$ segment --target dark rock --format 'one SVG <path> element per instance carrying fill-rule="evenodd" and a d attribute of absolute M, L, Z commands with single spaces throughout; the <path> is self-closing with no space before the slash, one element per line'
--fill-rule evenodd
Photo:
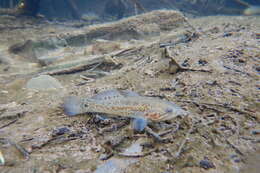
<path fill-rule="evenodd" d="M 53 137 L 57 136 L 62 135 L 71 131 L 68 127 L 59 127 L 57 128 L 52 131 L 52 135 Z"/>
<path fill-rule="evenodd" d="M 199 164 L 200 166 L 201 167 L 205 169 L 215 168 L 215 166 L 212 162 L 207 159 L 203 159 L 205 160 L 201 160 Z"/>
<path fill-rule="evenodd" d="M 48 75 L 40 75 L 40 76 L 33 78 L 28 81 L 26 85 L 26 88 L 31 89 L 41 90 L 54 89 L 58 89 L 63 88 L 59 81 L 56 79 Z"/>
<path fill-rule="evenodd" d="M 185 59 L 183 63 L 181 65 L 184 67 L 189 67 L 190 66 L 188 60 L 189 62 L 189 59 Z"/>
<path fill-rule="evenodd" d="M 200 65 L 204 66 L 209 63 L 205 60 L 201 60 L 201 58 L 198 62 L 199 66 Z"/>
<path fill-rule="evenodd" d="M 253 130 L 252 129 L 251 134 L 255 135 L 259 135 L 260 133 L 260 129 L 255 129 L 257 130 Z"/>
<path fill-rule="evenodd" d="M 233 35 L 233 33 L 231 32 L 227 32 L 223 34 L 223 37 L 228 37 Z"/>

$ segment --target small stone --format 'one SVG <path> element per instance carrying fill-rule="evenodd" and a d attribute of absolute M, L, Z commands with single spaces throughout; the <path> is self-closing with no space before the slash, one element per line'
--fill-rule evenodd
<path fill-rule="evenodd" d="M 215 168 L 214 164 L 210 161 L 207 159 L 203 159 L 205 160 L 201 160 L 199 164 L 201 165 L 199 166 L 205 169 Z"/>
<path fill-rule="evenodd" d="M 255 129 L 257 130 L 252 130 L 251 133 L 253 135 L 259 135 L 260 133 L 260 129 Z"/>
<path fill-rule="evenodd" d="M 52 133 L 52 135 L 53 137 L 65 134 L 66 133 L 70 132 L 70 129 L 67 127 L 59 127 L 55 129 L 54 129 Z"/>
<path fill-rule="evenodd" d="M 199 66 L 200 65 L 204 66 L 209 63 L 205 60 L 200 59 L 198 62 Z"/>
<path fill-rule="evenodd" d="M 229 37 L 233 35 L 233 33 L 231 32 L 227 32 L 223 34 L 223 37 Z"/>
<path fill-rule="evenodd" d="M 189 63 L 189 59 L 185 59 L 183 63 L 181 65 L 184 67 L 189 67 L 190 66 Z"/>
<path fill-rule="evenodd" d="M 127 155 L 137 155 L 142 154 L 142 151 L 143 147 L 141 145 L 141 141 L 142 143 L 141 139 L 139 140 L 138 140 L 130 146 L 127 148 L 125 150 L 122 154 Z"/>
<path fill-rule="evenodd" d="M 4 94 L 8 94 L 8 91 L 4 90 L 2 90 L 1 93 Z"/>
<path fill-rule="evenodd" d="M 26 88 L 30 89 L 43 90 L 52 89 L 56 89 L 63 88 L 59 81 L 56 79 L 48 75 L 40 75 L 40 76 L 33 78 L 27 82 L 26 87 Z"/>

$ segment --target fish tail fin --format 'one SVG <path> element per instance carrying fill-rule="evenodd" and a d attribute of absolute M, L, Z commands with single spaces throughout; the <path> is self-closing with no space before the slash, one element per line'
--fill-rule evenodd
<path fill-rule="evenodd" d="M 75 96 L 69 96 L 65 98 L 64 101 L 63 107 L 64 111 L 65 114 L 69 116 L 74 116 L 78 114 L 82 113 L 81 108 L 81 99 L 79 97 Z"/>

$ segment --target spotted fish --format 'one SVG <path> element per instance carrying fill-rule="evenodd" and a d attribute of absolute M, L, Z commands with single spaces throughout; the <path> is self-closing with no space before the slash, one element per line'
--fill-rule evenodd
<path fill-rule="evenodd" d="M 168 120 L 172 119 L 178 116 L 183 116 L 189 114 L 174 103 L 156 98 L 152 97 L 141 96 L 136 93 L 132 91 L 126 90 L 120 90 L 112 89 L 100 93 L 90 98 L 81 98 L 76 96 L 72 96 L 66 97 L 63 105 L 65 114 L 69 116 L 74 116 L 79 114 L 88 113 L 100 113 L 105 114 L 113 117 L 117 116 L 128 117 L 133 118 L 133 128 L 138 131 L 142 131 L 146 126 L 148 121 L 156 122 Z"/>

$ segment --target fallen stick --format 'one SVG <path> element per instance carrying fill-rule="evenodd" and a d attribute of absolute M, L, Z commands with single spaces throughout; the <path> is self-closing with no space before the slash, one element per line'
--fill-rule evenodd
<path fill-rule="evenodd" d="M 0 138 L 0 141 L 1 143 L 5 143 L 6 145 L 6 143 L 13 146 L 20 152 L 21 152 L 25 159 L 29 159 L 30 158 L 30 154 L 26 149 L 14 142 L 9 139 L 4 138 Z"/>
<path fill-rule="evenodd" d="M 45 68 L 39 72 L 38 72 L 39 74 L 56 75 L 71 74 L 83 71 L 88 70 L 95 68 L 100 65 L 106 61 L 104 57 L 100 57 L 96 58 L 89 60 L 75 61 L 70 63 L 62 64 L 54 66 L 50 66 Z"/>
<path fill-rule="evenodd" d="M 147 152 L 139 154 L 131 154 L 117 153 L 116 154 L 114 153 L 116 155 L 126 157 L 131 157 L 135 158 L 144 157 L 151 154 L 152 153 L 158 151 L 158 149 L 156 148 L 154 149 L 153 149 Z"/>
<path fill-rule="evenodd" d="M 8 120 L 17 119 L 22 117 L 29 111 L 21 110 L 16 110 L 18 111 L 10 112 L 6 112 L 1 115 L 0 120 L 0 121 L 4 120 Z"/>
<path fill-rule="evenodd" d="M 146 127 L 145 130 L 148 134 L 152 136 L 156 141 L 161 143 L 165 140 L 162 138 L 150 128 L 148 127 Z"/>
<path fill-rule="evenodd" d="M 189 137 L 189 136 L 193 129 L 193 123 L 191 127 L 192 128 L 190 128 L 185 137 L 185 138 L 182 142 L 178 150 L 175 154 L 175 158 L 178 158 L 181 154 L 183 151 L 183 149 Z"/>
<path fill-rule="evenodd" d="M 226 68 L 226 69 L 234 71 L 240 73 L 244 74 L 248 76 L 253 77 L 252 75 L 246 72 L 233 68 L 229 67 L 225 65 L 222 66 Z"/>
<path fill-rule="evenodd" d="M 205 106 L 206 105 L 220 107 L 225 108 L 231 111 L 236 112 L 250 116 L 252 118 L 257 119 L 257 117 L 246 111 L 241 110 L 238 108 L 230 106 L 220 104 L 210 103 L 199 103 L 195 101 L 185 100 L 181 100 L 180 102 L 192 103 L 196 105 L 201 105 Z M 213 109 L 219 111 L 219 110 L 212 108 L 209 109 Z"/>
<path fill-rule="evenodd" d="M 16 122 L 18 119 L 14 119 L 16 120 L 13 120 L 10 122 L 0 127 L 0 129 L 2 129 Z"/>
<path fill-rule="evenodd" d="M 164 136 L 168 134 L 177 132 L 179 129 L 179 124 L 176 124 L 176 128 L 175 129 L 171 129 L 164 132 L 157 134 L 160 136 Z"/>
<path fill-rule="evenodd" d="M 233 144 L 227 139 L 225 139 L 226 143 L 232 148 L 234 149 L 236 153 L 241 154 L 239 155 L 244 156 L 243 152 L 242 152 Z"/>
<path fill-rule="evenodd" d="M 129 120 L 128 120 L 118 123 L 111 127 L 101 129 L 99 133 L 102 134 L 106 132 L 112 132 L 117 130 L 129 124 Z"/>

